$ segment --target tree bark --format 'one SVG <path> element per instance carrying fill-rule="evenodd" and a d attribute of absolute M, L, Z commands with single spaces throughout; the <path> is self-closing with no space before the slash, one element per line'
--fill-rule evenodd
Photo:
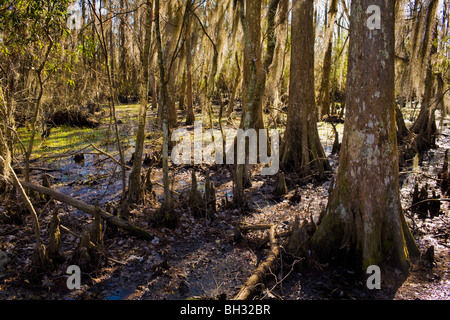
<path fill-rule="evenodd" d="M 267 18 L 268 23 L 267 28 L 267 47 L 262 66 L 260 60 L 261 53 L 257 43 L 253 42 L 258 38 L 253 34 L 256 30 L 260 30 L 260 9 L 261 2 L 259 1 L 251 1 L 252 7 L 249 8 L 249 4 L 247 1 L 247 15 L 243 11 L 243 4 L 241 1 L 241 19 L 244 31 L 245 45 L 245 53 L 249 58 L 247 67 L 250 71 L 248 90 L 244 97 L 246 97 L 243 107 L 243 112 L 241 120 L 241 127 L 243 130 L 254 129 L 264 129 L 264 122 L 262 116 L 262 99 L 265 91 L 267 75 L 273 60 L 277 40 L 275 32 L 275 18 L 280 0 L 271 0 L 268 11 Z M 233 200 L 235 204 L 240 205 L 244 203 L 244 191 L 245 179 L 248 171 L 248 143 L 246 143 L 246 164 L 238 164 L 236 169 L 235 186 L 233 193 Z M 244 67 L 244 84 L 245 82 L 245 65 Z M 255 2 L 260 4 L 255 6 Z"/>
<path fill-rule="evenodd" d="M 0 126 L 0 156 L 4 158 L 5 162 L 0 162 L 0 174 L 8 178 L 10 174 L 10 167 L 12 159 L 12 149 L 10 146 L 10 144 L 13 139 L 12 134 L 13 122 L 14 120 L 10 111 L 11 105 L 4 97 L 3 90 L 0 86 L 0 113 L 1 117 Z"/>
<path fill-rule="evenodd" d="M 193 125 L 195 121 L 195 116 L 193 102 L 193 83 L 192 72 L 193 54 L 193 50 L 196 51 L 195 47 L 197 43 L 198 37 L 197 33 L 192 33 L 192 28 L 193 22 L 191 17 L 189 16 L 188 20 L 186 23 L 186 42 L 185 46 L 186 54 L 186 100 L 187 106 L 186 125 Z"/>
<path fill-rule="evenodd" d="M 142 71 L 140 83 L 140 109 L 138 117 L 138 128 L 136 138 L 136 143 L 132 170 L 129 179 L 128 200 L 129 204 L 137 203 L 140 199 L 141 191 L 141 176 L 142 160 L 144 148 L 145 134 L 145 129 L 147 117 L 148 103 L 149 81 L 149 61 L 151 40 L 153 5 L 151 1 L 147 0 L 146 5 L 146 19 L 144 45 L 140 59 Z"/>
<path fill-rule="evenodd" d="M 277 27 L 276 34 L 278 41 L 275 50 L 274 63 L 273 61 L 269 74 L 269 78 L 266 87 L 264 108 L 269 108 L 271 120 L 275 127 L 279 121 L 279 111 L 282 106 L 281 96 L 283 95 L 284 83 L 283 79 L 286 63 L 286 55 L 288 50 L 286 49 L 288 33 L 288 22 L 290 10 L 289 9 L 290 2 L 287 0 L 280 0 L 278 18 L 276 24 Z"/>
<path fill-rule="evenodd" d="M 313 18 L 313 2 L 304 0 L 297 0 L 293 6 L 292 29 L 289 101 L 287 124 L 285 135 L 280 154 L 282 163 L 286 169 L 293 169 L 301 171 L 303 174 L 308 175 L 313 172 L 317 173 L 323 177 L 324 172 L 331 169 L 320 141 L 316 121 L 315 95 L 314 92 L 314 41 Z"/>
<path fill-rule="evenodd" d="M 332 58 L 333 36 L 335 23 L 336 19 L 337 11 L 338 0 L 331 0 L 330 7 L 328 14 L 328 24 L 326 28 L 325 36 L 324 40 L 325 46 L 325 51 L 322 68 L 322 72 L 321 85 L 319 90 L 318 103 L 318 116 L 320 122 L 323 115 L 327 114 L 329 109 L 330 103 L 330 82 L 331 66 Z"/>
<path fill-rule="evenodd" d="M 169 101 L 168 90 L 168 81 L 166 77 L 166 73 L 164 61 L 164 55 L 162 45 L 160 22 L 160 0 L 155 0 L 155 21 L 156 35 L 158 54 L 158 61 L 160 73 L 161 91 L 162 102 L 160 106 L 162 113 L 163 139 L 162 161 L 163 169 L 163 176 L 164 198 L 159 217 L 162 223 L 172 227 L 176 222 L 172 208 L 172 203 L 169 183 L 168 160 L 169 127 L 169 118 L 168 105 Z"/>
<path fill-rule="evenodd" d="M 25 154 L 25 181 L 29 182 L 29 173 L 30 159 L 33 151 L 33 147 L 36 131 L 36 125 L 38 118 L 40 110 L 41 102 L 43 96 L 44 90 L 43 86 L 45 81 L 42 78 L 42 73 L 47 62 L 52 49 L 54 44 L 50 36 L 47 34 L 47 38 L 49 41 L 44 57 L 39 66 L 36 70 L 35 69 L 38 82 L 39 90 L 38 96 L 35 102 L 34 106 L 32 122 L 31 127 L 31 134 L 29 142 Z"/>
<path fill-rule="evenodd" d="M 171 0 L 163 1 L 163 10 L 169 15 L 165 27 L 162 31 L 163 39 L 160 40 L 162 46 L 164 41 L 164 56 L 163 54 L 164 61 L 165 75 L 166 79 L 165 80 L 167 89 L 166 102 L 167 114 L 168 128 L 173 128 L 177 122 L 177 115 L 174 97 L 172 93 L 176 92 L 175 84 L 176 68 L 173 67 L 177 57 L 179 48 L 180 32 L 184 23 L 183 15 L 183 11 L 180 6 L 181 4 L 177 1 Z"/>
<path fill-rule="evenodd" d="M 235 56 L 236 73 L 235 80 L 233 85 L 232 92 L 230 97 L 229 104 L 227 110 L 227 118 L 230 122 L 232 113 L 234 110 L 234 108 L 237 92 L 242 79 L 242 75 L 240 66 L 239 65 L 239 59 L 238 54 L 236 51 Z"/>
<path fill-rule="evenodd" d="M 244 51 L 242 101 L 243 101 L 243 110 L 240 127 L 244 129 L 250 128 L 259 129 L 263 129 L 264 125 L 262 107 L 262 100 L 252 104 L 251 97 L 254 93 L 256 84 L 256 79 L 261 72 L 262 66 L 261 30 L 261 0 L 246 0 L 245 6 L 245 15 L 241 14 L 241 20 L 244 26 Z M 244 10 L 244 4 L 242 1 L 240 10 Z"/>
<path fill-rule="evenodd" d="M 433 72 L 432 67 L 432 56 L 436 51 L 433 42 L 437 38 L 436 25 L 437 23 L 436 14 L 439 1 L 431 0 L 426 11 L 426 18 L 424 36 L 424 43 L 421 44 L 420 49 L 417 54 L 420 62 L 420 65 L 425 67 L 424 89 L 420 112 L 418 117 L 411 128 L 411 132 L 414 132 L 417 136 L 414 138 L 418 153 L 421 153 L 434 145 L 435 135 L 437 131 L 435 116 L 436 107 L 437 105 L 433 99 L 433 88 L 436 77 Z"/>
<path fill-rule="evenodd" d="M 128 13 L 121 13 L 119 17 L 120 22 L 119 25 L 119 49 L 118 84 L 119 88 L 126 89 L 127 73 L 127 58 L 128 54 L 127 53 L 126 32 L 125 27 L 126 29 L 126 21 L 128 21 Z M 128 9 L 128 2 L 123 0 L 119 0 L 119 5 L 121 10 L 126 12 Z M 123 93 L 128 94 L 128 90 Z"/>
<path fill-rule="evenodd" d="M 312 238 L 312 245 L 319 258 L 328 261 L 332 257 L 337 257 L 337 261 L 365 270 L 370 265 L 379 265 L 386 262 L 396 266 L 406 273 L 410 266 L 410 256 L 419 254 L 417 246 L 406 223 L 400 202 L 398 156 L 395 119 L 394 48 L 394 28 L 395 18 L 394 1 L 372 0 L 352 1 L 346 119 L 339 168 L 336 181 L 330 193 L 326 213 L 317 231 Z M 366 25 L 366 10 L 371 4 L 381 7 L 381 30 L 370 30 Z"/>

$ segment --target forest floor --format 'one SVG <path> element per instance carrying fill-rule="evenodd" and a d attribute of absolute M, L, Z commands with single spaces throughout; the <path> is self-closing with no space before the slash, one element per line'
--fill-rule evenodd
<path fill-rule="evenodd" d="M 276 199 L 272 195 L 276 183 L 275 177 L 252 175 L 252 185 L 245 193 L 251 207 L 244 211 L 227 207 L 225 198 L 233 195 L 230 171 L 224 166 L 211 167 L 211 179 L 216 187 L 218 209 L 213 218 L 195 218 L 183 204 L 190 189 L 192 168 L 196 170 L 199 185 L 202 190 L 208 166 L 170 166 L 170 176 L 173 181 L 173 190 L 182 197 L 176 196 L 179 222 L 174 230 L 157 227 L 163 236 L 152 240 L 141 240 L 121 232 L 110 232 L 112 228 L 105 224 L 104 252 L 111 260 L 94 272 L 82 274 L 82 288 L 71 292 L 66 286 L 68 259 L 53 272 L 34 276 L 29 272 L 35 240 L 31 220 L 18 196 L 8 193 L 0 194 L 0 215 L 14 211 L 24 212 L 23 225 L 11 222 L 0 223 L 0 252 L 4 253 L 0 265 L 0 299 L 97 299 L 112 300 L 135 299 L 231 299 L 268 253 L 267 231 L 250 231 L 237 242 L 235 238 L 235 228 L 238 223 L 277 225 L 277 232 L 289 231 L 295 217 L 317 221 L 327 202 L 330 179 L 318 182 L 314 177 L 300 178 L 294 174 L 286 175 L 286 181 L 289 192 L 286 196 Z M 366 285 L 367 275 L 343 268 L 319 263 L 312 258 L 307 265 L 299 268 L 303 262 L 282 260 L 257 292 L 255 299 L 283 299 L 287 300 L 336 299 L 450 299 L 450 219 L 448 202 L 442 202 L 439 217 L 420 219 L 409 210 L 404 210 L 422 254 L 433 246 L 435 253 L 434 263 L 424 259 L 414 261 L 410 274 L 406 277 L 398 270 L 382 266 L 381 290 L 369 290 Z M 99 130 L 107 131 L 107 120 L 98 130 L 70 130 L 70 138 L 55 133 L 46 139 L 37 141 L 36 152 L 37 157 L 32 166 L 47 169 L 53 189 L 91 204 L 97 199 L 102 207 L 118 202 L 121 192 L 120 176 L 117 166 L 106 157 L 95 153 L 81 133 L 112 154 L 116 151 L 104 141 L 108 134 L 98 134 Z M 416 182 L 421 186 L 428 184 L 430 196 L 433 189 L 440 195 L 435 179 L 443 161 L 445 150 L 450 149 L 450 127 L 447 119 L 437 140 L 438 148 L 430 150 L 421 160 L 419 166 L 411 164 L 402 169 L 400 180 L 403 208 L 410 208 L 412 200 L 411 195 Z M 48 228 L 54 208 L 59 208 L 61 224 L 79 234 L 92 223 L 93 217 L 65 204 L 53 201 L 46 205 L 35 200 L 41 226 L 41 235 L 45 243 L 48 238 Z M 136 106 L 120 106 L 118 110 L 121 132 L 128 146 L 126 155 L 128 161 L 131 157 L 133 141 L 127 138 L 132 136 L 137 112 Z M 158 206 L 148 202 L 132 209 L 131 222 L 143 228 L 154 228 L 153 219 Z M 334 172 L 338 164 L 338 156 L 330 154 L 334 136 L 332 126 L 322 121 L 319 126 L 322 141 Z M 80 240 L 62 230 L 62 251 L 67 258 L 72 255 Z M 159 153 L 161 141 L 150 123 L 145 147 L 148 153 Z M 162 183 L 162 168 L 154 167 L 152 171 L 152 181 Z M 76 150 L 87 154 L 83 164 L 74 163 L 73 155 Z M 43 171 L 33 169 L 31 181 L 41 185 Z M 158 201 L 162 200 L 162 187 L 153 185 Z M 155 110 L 148 117 L 155 118 Z M 337 129 L 342 133 L 342 124 Z"/>

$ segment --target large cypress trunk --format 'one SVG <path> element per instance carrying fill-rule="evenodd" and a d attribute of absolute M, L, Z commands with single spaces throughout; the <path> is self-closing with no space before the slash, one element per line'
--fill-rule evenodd
<path fill-rule="evenodd" d="M 416 147 L 418 152 L 422 153 L 426 150 L 434 145 L 435 135 L 437 131 L 435 113 L 437 103 L 433 99 L 433 89 L 436 78 L 432 70 L 432 57 L 436 52 L 434 42 L 437 37 L 437 33 L 436 26 L 437 22 L 436 15 L 438 8 L 439 1 L 435 0 L 430 0 L 421 10 L 418 23 L 422 24 L 423 31 L 419 30 L 417 32 L 416 39 L 420 35 L 423 39 L 421 43 L 417 42 L 412 51 L 412 60 L 411 65 L 416 71 L 416 76 L 420 79 L 415 79 L 420 87 L 423 82 L 423 95 L 421 103 L 421 109 L 419 115 L 411 129 L 417 136 L 414 138 Z"/>
<path fill-rule="evenodd" d="M 256 80 L 261 72 L 262 66 L 261 28 L 261 0 L 246 1 L 245 19 L 248 27 L 244 29 L 244 55 L 243 78 L 243 94 L 242 98 L 243 102 L 243 113 L 240 127 L 244 129 L 252 128 L 257 129 L 263 129 L 264 125 L 262 109 L 262 96 L 259 100 L 251 101 L 251 98 L 256 89 Z"/>
<path fill-rule="evenodd" d="M 394 79 L 394 1 L 372 0 L 352 1 L 351 18 L 346 120 L 338 173 L 336 181 L 330 194 L 326 214 L 312 240 L 313 247 L 320 258 L 327 260 L 334 256 L 340 261 L 364 269 L 371 265 L 390 262 L 405 272 L 409 271 L 410 255 L 418 255 L 418 250 L 407 225 L 403 214 L 400 200 L 398 174 L 399 176 L 395 116 Z M 381 30 L 370 30 L 365 23 L 368 17 L 365 13 L 370 5 L 378 5 L 381 10 Z"/>
<path fill-rule="evenodd" d="M 313 17 L 313 1 L 298 0 L 293 3 L 291 59 L 289 98 L 289 103 L 286 132 L 281 151 L 281 162 L 286 169 L 293 169 L 302 171 L 305 174 L 310 174 L 313 170 L 323 176 L 324 171 L 331 170 L 319 138 L 316 120 L 314 85 L 314 40 Z"/>
<path fill-rule="evenodd" d="M 261 63 L 261 48 L 257 41 L 258 37 L 260 37 L 261 1 L 246 1 L 246 13 L 243 12 L 243 2 L 241 2 L 241 21 L 243 25 L 245 42 L 245 53 L 249 58 L 248 65 L 244 65 L 244 85 L 245 87 L 246 67 L 249 71 L 249 82 L 246 90 L 244 106 L 241 122 L 241 128 L 245 130 L 252 129 L 264 129 L 264 124 L 262 112 L 262 100 L 265 90 L 267 75 L 273 60 L 277 40 L 275 32 L 275 18 L 280 0 L 271 0 L 269 6 L 267 17 L 267 45 L 263 63 Z M 233 194 L 233 200 L 236 205 L 241 205 L 245 203 L 244 198 L 244 187 L 248 181 L 248 156 L 249 144 L 246 142 L 246 159 L 245 164 L 238 164 L 236 169 L 235 184 Z M 257 139 L 261 139 L 259 135 Z"/>

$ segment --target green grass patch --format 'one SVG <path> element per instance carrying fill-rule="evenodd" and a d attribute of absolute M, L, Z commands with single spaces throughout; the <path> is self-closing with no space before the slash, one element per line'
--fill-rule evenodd
<path fill-rule="evenodd" d="M 115 139 L 114 127 L 108 125 L 112 123 L 109 115 L 109 108 L 105 108 L 105 112 L 106 116 L 101 119 L 101 126 L 97 128 L 81 128 L 66 126 L 51 127 L 50 136 L 45 139 L 41 137 L 41 133 L 38 129 L 35 136 L 33 146 L 33 158 L 39 158 L 51 155 L 58 155 L 79 150 L 89 146 L 89 142 L 85 138 L 85 137 L 98 146 L 103 148 L 107 151 L 104 147 L 114 145 Z M 130 105 L 116 106 L 116 115 L 117 119 L 122 121 L 124 124 L 129 123 L 137 122 L 139 110 L 139 105 Z M 21 141 L 27 148 L 31 138 L 31 131 L 24 127 L 22 127 L 17 130 Z M 120 132 L 121 139 L 125 138 L 125 143 L 130 143 L 131 137 L 126 136 L 126 132 Z M 22 149 L 19 142 L 16 143 L 17 153 L 22 153 Z"/>

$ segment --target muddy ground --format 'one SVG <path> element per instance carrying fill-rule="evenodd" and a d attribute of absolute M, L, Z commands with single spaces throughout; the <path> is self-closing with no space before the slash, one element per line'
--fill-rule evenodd
<path fill-rule="evenodd" d="M 0 223 L 0 248 L 4 259 L 0 268 L 0 299 L 83 299 L 121 300 L 128 299 L 156 300 L 167 299 L 231 299 L 268 253 L 267 231 L 250 231 L 238 240 L 235 236 L 236 225 L 241 222 L 252 224 L 276 224 L 278 233 L 288 232 L 296 215 L 316 221 L 326 205 L 331 175 L 324 181 L 317 181 L 314 177 L 300 178 L 294 174 L 287 175 L 286 181 L 289 192 L 285 197 L 275 199 L 272 195 L 276 184 L 275 177 L 252 175 L 252 186 L 246 193 L 250 206 L 246 211 L 228 207 L 225 198 L 233 195 L 230 171 L 224 166 L 211 167 L 211 178 L 217 189 L 217 212 L 213 218 L 195 218 L 183 202 L 190 188 L 191 170 L 195 170 L 200 186 L 203 190 L 207 166 L 175 166 L 171 164 L 170 173 L 176 195 L 179 224 L 174 230 L 154 226 L 154 216 L 162 197 L 162 187 L 153 185 L 158 201 L 133 208 L 131 222 L 143 228 L 157 228 L 164 236 L 151 240 L 141 240 L 120 231 L 114 231 L 112 225 L 104 225 L 104 251 L 109 260 L 96 271 L 82 273 L 82 288 L 71 292 L 66 286 L 68 261 L 80 241 L 72 234 L 62 231 L 62 250 L 67 260 L 54 271 L 36 276 L 29 272 L 35 240 L 30 217 L 18 195 L 11 194 L 9 189 L 0 196 L 0 214 L 16 211 L 23 212 L 23 224 L 12 221 Z M 274 271 L 258 289 L 254 299 L 312 300 L 323 299 L 450 299 L 450 219 L 448 202 L 441 202 L 440 215 L 432 218 L 421 219 L 409 209 L 405 210 L 408 222 L 424 257 L 413 263 L 411 273 L 406 277 L 398 270 L 381 265 L 382 281 L 380 290 L 369 290 L 366 285 L 367 276 L 345 268 L 319 263 L 311 255 L 306 266 L 301 261 L 283 256 Z M 47 158 L 56 154 L 53 150 L 33 162 L 33 166 L 47 169 L 53 188 L 68 195 L 92 204 L 97 200 L 103 208 L 118 201 L 121 190 L 119 170 L 113 162 L 88 147 L 84 163 L 76 164 L 72 157 Z M 442 165 L 445 150 L 450 149 L 450 130 L 446 120 L 437 141 L 438 148 L 430 150 L 421 160 L 418 167 L 411 162 L 401 169 L 401 191 L 403 208 L 411 207 L 414 183 L 429 186 L 429 195 L 434 189 L 442 198 L 436 182 L 437 173 Z M 53 210 L 58 207 L 62 225 L 79 235 L 92 224 L 93 217 L 60 202 L 45 203 L 34 200 L 41 225 L 41 236 L 45 243 L 48 238 L 48 229 Z M 333 141 L 333 130 L 329 124 L 319 123 L 321 138 L 335 172 L 338 164 L 338 156 L 330 154 Z M 146 153 L 159 150 L 161 142 L 157 134 L 150 133 L 146 141 Z M 133 124 L 123 113 L 122 133 L 133 134 Z M 162 169 L 156 166 L 152 170 L 152 181 L 162 183 Z M 34 169 L 31 181 L 41 185 L 43 172 Z M 427 259 L 425 253 L 430 247 L 434 247 L 435 261 Z M 131 159 L 132 140 L 127 151 L 127 159 Z M 72 152 L 83 149 L 78 145 Z M 287 238 L 279 238 L 282 245 Z M 51 137 L 44 144 L 51 144 Z"/>

